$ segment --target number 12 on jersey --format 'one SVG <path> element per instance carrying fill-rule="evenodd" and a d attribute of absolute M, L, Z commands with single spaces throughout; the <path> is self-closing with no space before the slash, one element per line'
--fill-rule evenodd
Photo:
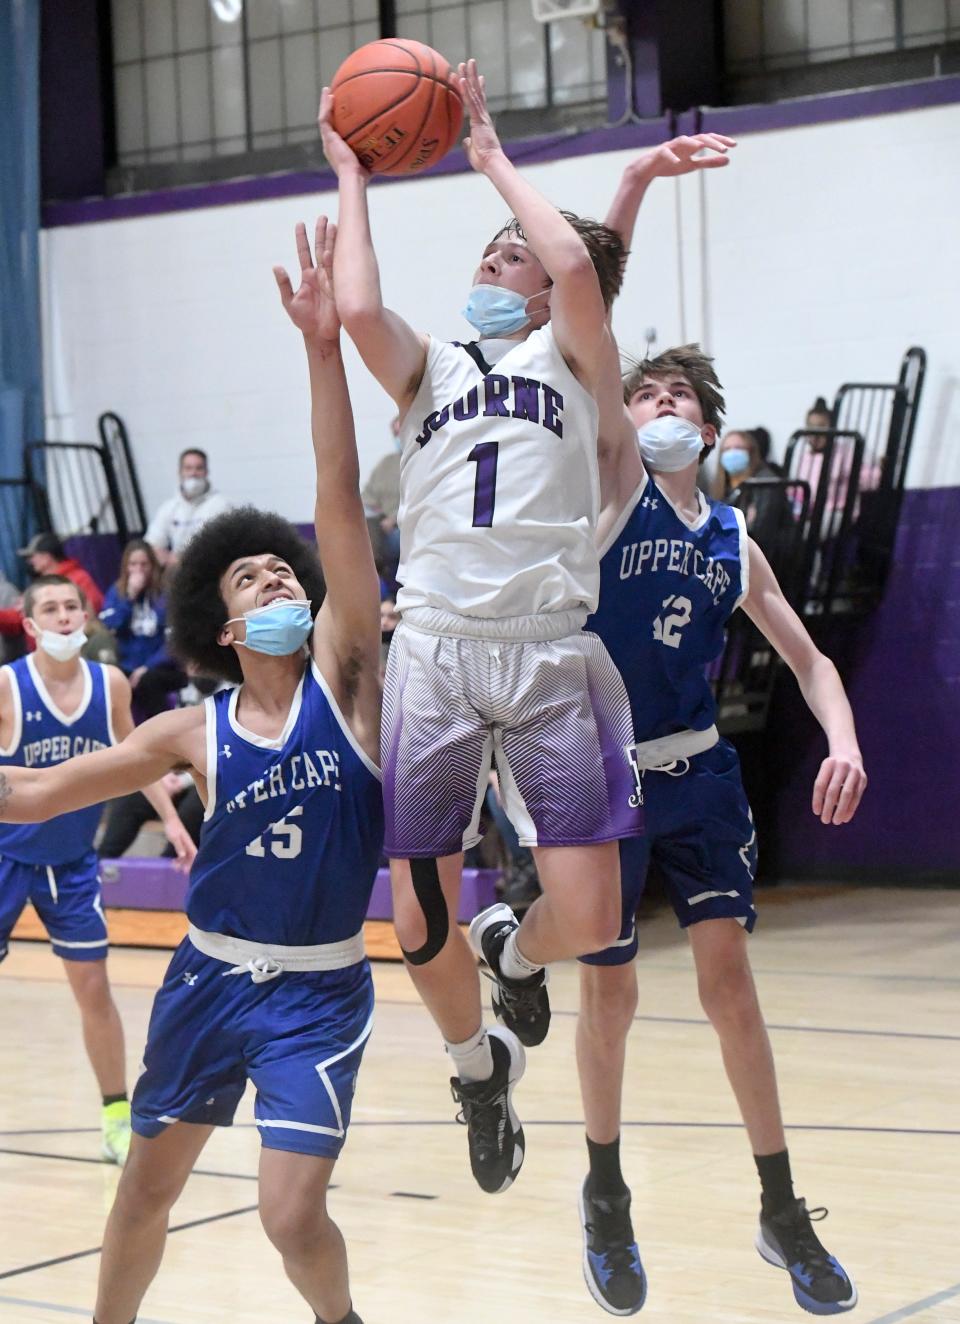
<path fill-rule="evenodd" d="M 474 446 L 467 456 L 468 461 L 476 463 L 477 467 L 475 482 L 473 516 L 473 527 L 492 527 L 495 505 L 499 442 L 483 442 Z"/>

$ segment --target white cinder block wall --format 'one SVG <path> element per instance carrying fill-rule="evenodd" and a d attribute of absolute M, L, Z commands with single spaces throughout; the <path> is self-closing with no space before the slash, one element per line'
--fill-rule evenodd
<path fill-rule="evenodd" d="M 616 328 L 624 349 L 642 350 L 645 327 L 656 327 L 658 348 L 698 338 L 716 355 L 731 426 L 767 425 L 778 453 L 817 393 L 830 397 L 843 380 L 893 380 L 905 347 L 921 343 L 930 354 L 926 390 L 908 482 L 915 487 L 960 485 L 960 338 L 956 326 L 960 285 L 960 176 L 949 164 L 960 160 L 960 105 L 744 137 L 726 171 L 652 186 L 641 214 Z M 149 509 L 174 489 L 176 453 L 189 444 L 208 449 L 216 485 L 235 501 L 250 500 L 302 521 L 312 512 L 308 401 L 302 350 L 280 307 L 271 271 L 274 262 L 296 268 L 293 223 L 336 208 L 335 194 L 325 194 L 48 230 L 42 240 L 48 437 L 93 438 L 98 413 L 113 408 L 127 421 Z M 416 326 L 448 339 L 471 334 L 459 314 L 482 249 L 506 215 L 489 183 L 471 174 L 373 188 L 370 199 L 386 301 Z M 631 154 L 620 152 L 531 166 L 528 177 L 558 205 L 601 217 Z M 348 346 L 347 359 L 364 474 L 389 444 L 390 403 Z"/>

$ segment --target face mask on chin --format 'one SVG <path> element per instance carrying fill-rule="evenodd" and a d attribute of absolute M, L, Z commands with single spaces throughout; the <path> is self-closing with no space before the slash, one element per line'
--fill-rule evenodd
<path fill-rule="evenodd" d="M 87 641 L 86 631 L 81 627 L 66 635 L 37 626 L 36 622 L 32 622 L 39 632 L 38 639 L 38 646 L 52 659 L 59 662 L 69 661 L 78 655 Z"/>
<path fill-rule="evenodd" d="M 304 645 L 313 627 L 313 620 L 310 601 L 284 599 L 244 613 L 241 617 L 228 619 L 227 625 L 241 619 L 246 623 L 246 640 L 235 640 L 237 644 L 255 652 L 273 656 L 286 656 L 297 653 Z"/>
<path fill-rule="evenodd" d="M 652 470 L 662 472 L 678 472 L 698 460 L 703 443 L 700 429 L 688 420 L 672 415 L 665 415 L 651 420 L 638 429 L 638 444 L 644 464 Z"/>
<path fill-rule="evenodd" d="M 184 497 L 189 500 L 193 500 L 205 494 L 209 487 L 209 480 L 205 478 L 190 476 L 181 479 L 180 484 L 181 491 Z"/>
<path fill-rule="evenodd" d="M 472 287 L 462 314 L 482 338 L 489 337 L 507 336 L 527 326 L 531 319 L 532 313 L 528 311 L 529 302 L 547 291 L 540 291 L 528 297 L 506 288 L 482 283 Z"/>

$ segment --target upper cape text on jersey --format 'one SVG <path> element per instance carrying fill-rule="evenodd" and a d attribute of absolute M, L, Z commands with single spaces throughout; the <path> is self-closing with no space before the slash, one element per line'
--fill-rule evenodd
<path fill-rule="evenodd" d="M 547 384 L 532 378 L 492 373 L 484 377 L 480 384 L 470 388 L 465 395 L 427 416 L 415 441 L 421 448 L 427 445 L 432 435 L 446 426 L 451 418 L 458 423 L 478 417 L 511 417 L 539 424 L 559 437 L 563 436 L 562 412 L 564 407 L 563 395 Z"/>
<path fill-rule="evenodd" d="M 643 540 L 624 545 L 621 553 L 620 580 L 658 570 L 677 573 L 685 577 L 692 576 L 705 584 L 717 606 L 731 582 L 731 576 L 719 561 L 706 555 L 691 542 L 683 538 L 659 538 Z"/>
<path fill-rule="evenodd" d="M 252 803 L 261 803 L 269 799 L 287 795 L 288 782 L 291 789 L 298 790 L 322 786 L 341 791 L 339 751 L 333 750 L 314 750 L 314 757 L 305 751 L 292 755 L 289 759 L 271 766 L 264 777 L 256 779 L 228 800 L 226 807 L 228 813 L 246 808 L 248 800 Z"/>

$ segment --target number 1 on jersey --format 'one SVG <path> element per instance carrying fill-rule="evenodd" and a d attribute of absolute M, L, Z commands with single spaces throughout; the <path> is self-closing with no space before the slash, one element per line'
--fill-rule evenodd
<path fill-rule="evenodd" d="M 467 456 L 468 460 L 477 464 L 474 498 L 473 527 L 492 527 L 494 513 L 499 442 L 483 442 L 474 446 Z"/>

